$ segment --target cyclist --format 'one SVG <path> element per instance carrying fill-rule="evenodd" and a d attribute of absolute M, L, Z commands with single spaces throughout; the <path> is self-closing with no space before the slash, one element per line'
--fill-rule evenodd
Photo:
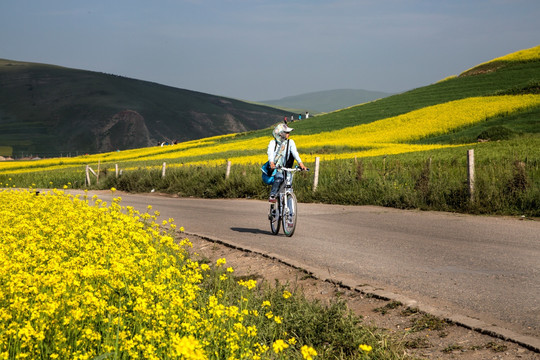
<path fill-rule="evenodd" d="M 291 167 L 295 159 L 298 163 L 299 167 L 303 170 L 307 170 L 302 161 L 297 150 L 294 140 L 289 139 L 289 134 L 293 129 L 282 123 L 276 126 L 273 131 L 273 135 L 274 139 L 269 142 L 267 153 L 271 169 L 275 169 L 277 166 L 286 167 Z M 276 196 L 284 179 L 283 171 L 279 168 L 274 177 L 275 181 L 270 192 L 269 202 L 276 202 Z"/>

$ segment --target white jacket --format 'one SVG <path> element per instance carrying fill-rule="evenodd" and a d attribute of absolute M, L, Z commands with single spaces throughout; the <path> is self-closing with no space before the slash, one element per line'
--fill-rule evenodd
<path fill-rule="evenodd" d="M 285 166 L 285 161 L 289 158 L 291 154 L 298 163 L 303 163 L 300 157 L 296 146 L 294 140 L 288 138 L 289 144 L 289 150 L 282 162 L 284 162 L 277 165 Z M 279 147 L 276 142 L 276 140 L 271 140 L 268 146 L 267 152 L 268 156 L 268 162 L 275 162 L 275 160 Z"/>

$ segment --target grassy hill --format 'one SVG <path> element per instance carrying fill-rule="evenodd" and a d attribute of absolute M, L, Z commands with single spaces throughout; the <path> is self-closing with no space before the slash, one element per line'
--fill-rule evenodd
<path fill-rule="evenodd" d="M 58 156 L 62 153 L 81 154 L 130 149 L 154 145 L 159 141 L 185 141 L 210 136 L 246 131 L 263 128 L 281 120 L 286 112 L 274 108 L 177 88 L 111 75 L 56 66 L 0 59 L 0 144 L 6 154 L 11 148 L 14 155 L 27 154 L 46 156 Z"/>
<path fill-rule="evenodd" d="M 392 95 L 389 93 L 356 89 L 338 89 L 334 90 L 321 91 L 298 95 L 285 97 L 281 99 L 261 101 L 261 103 L 283 108 L 296 109 L 304 109 L 300 112 L 308 111 L 313 114 L 320 113 L 326 113 L 386 97 Z"/>
<path fill-rule="evenodd" d="M 537 93 L 540 85 L 540 60 L 524 62 L 508 62 L 494 71 L 472 74 L 467 73 L 441 81 L 435 84 L 419 88 L 400 94 L 387 97 L 374 102 L 364 104 L 325 115 L 308 124 L 299 122 L 296 126 L 299 133 L 313 134 L 323 131 L 340 129 L 351 126 L 371 122 L 405 113 L 422 108 L 451 101 L 478 96 L 487 96 L 499 94 Z M 508 121 L 507 126 L 512 127 L 516 126 L 515 122 Z M 538 131 L 538 126 L 532 126 L 527 130 Z"/>
<path fill-rule="evenodd" d="M 345 204 L 370 204 L 406 208 L 419 208 L 468 212 L 540 215 L 540 46 L 497 59 L 431 85 L 356 106 L 292 123 L 293 135 L 305 164 L 312 167 L 316 156 L 322 160 L 318 191 L 312 191 L 312 179 L 307 173 L 295 180 L 295 191 L 300 201 L 314 201 Z M 0 182 L 9 182 L 22 186 L 34 183 L 44 187 L 51 183 L 80 186 L 84 176 L 84 166 L 88 164 L 95 168 L 99 162 L 106 173 L 111 174 L 115 163 L 126 172 L 118 178 L 105 175 L 99 187 L 133 191 L 148 191 L 152 189 L 184 196 L 264 198 L 268 191 L 260 180 L 260 166 L 266 159 L 266 147 L 271 137 L 271 128 L 184 142 L 175 146 L 163 148 L 156 147 L 67 159 L 54 159 L 29 163 L 0 163 Z M 465 149 L 476 148 L 477 186 L 473 202 L 468 194 Z M 228 159 L 234 164 L 231 179 L 225 179 L 223 167 Z M 160 177 L 160 168 L 165 161 L 170 169 L 166 178 Z M 44 175 L 32 175 L 46 170 L 52 170 Z"/>

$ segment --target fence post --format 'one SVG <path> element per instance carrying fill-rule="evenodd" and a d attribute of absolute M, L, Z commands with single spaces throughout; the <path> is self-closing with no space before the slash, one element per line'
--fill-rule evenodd
<path fill-rule="evenodd" d="M 474 155 L 474 151 L 475 150 L 471 149 L 467 151 L 468 167 L 468 183 L 470 199 L 471 202 L 474 201 L 475 183 L 475 170 Z"/>
<path fill-rule="evenodd" d="M 99 184 L 99 180 L 100 168 L 100 160 L 98 160 L 98 165 L 96 179 L 97 177 L 96 182 L 98 184 Z"/>
<path fill-rule="evenodd" d="M 313 191 L 314 193 L 317 189 L 318 185 L 319 173 L 320 157 L 316 157 L 315 160 L 315 171 L 314 178 Z"/>
<path fill-rule="evenodd" d="M 91 184 L 89 173 L 89 165 L 86 165 L 86 181 L 88 186 L 92 185 Z"/>
<path fill-rule="evenodd" d="M 119 175 L 119 171 L 118 164 L 115 164 L 115 171 L 116 177 L 117 179 Z"/>
<path fill-rule="evenodd" d="M 229 159 L 227 162 L 226 175 L 226 179 L 228 179 L 230 174 L 231 166 L 231 162 Z"/>
<path fill-rule="evenodd" d="M 163 162 L 162 169 L 162 178 L 165 178 L 166 172 L 166 162 Z"/>

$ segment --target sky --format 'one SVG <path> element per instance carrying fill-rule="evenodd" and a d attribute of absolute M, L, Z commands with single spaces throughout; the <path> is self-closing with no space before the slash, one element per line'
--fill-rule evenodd
<path fill-rule="evenodd" d="M 512 52 L 540 45 L 540 0 L 153 0 L 0 0 L 0 58 L 51 64 L 124 76 L 190 90 L 251 101 L 272 100 L 311 92 L 338 89 L 360 89 L 396 93 L 431 84 L 449 76 L 458 74 L 478 64 Z"/>

